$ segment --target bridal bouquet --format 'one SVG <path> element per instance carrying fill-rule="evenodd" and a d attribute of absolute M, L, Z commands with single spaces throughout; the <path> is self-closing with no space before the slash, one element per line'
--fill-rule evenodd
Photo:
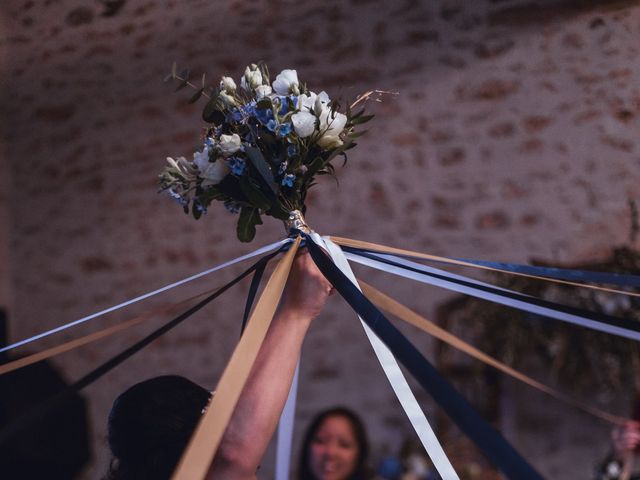
<path fill-rule="evenodd" d="M 203 79 L 201 88 L 196 87 L 188 81 L 188 72 L 177 73 L 175 67 L 167 78 L 179 81 L 178 89 L 188 85 L 198 89 L 192 101 L 204 96 L 209 97 L 202 116 L 209 125 L 205 128 L 202 148 L 194 152 L 192 161 L 184 157 L 166 158 L 169 164 L 160 175 L 161 190 L 166 191 L 198 220 L 214 200 L 222 201 L 229 212 L 240 213 L 237 228 L 237 237 L 247 243 L 255 237 L 256 225 L 262 224 L 261 214 L 284 220 L 288 218 L 291 211 L 298 210 L 304 213 L 307 193 L 317 175 L 334 175 L 335 169 L 331 162 L 337 156 L 342 156 L 346 162 L 346 150 L 355 146 L 354 139 L 365 132 L 356 132 L 356 127 L 370 120 L 374 115 L 365 115 L 364 107 L 354 112 L 354 107 L 375 92 L 367 92 L 341 112 L 339 103 L 323 92 L 318 93 L 308 90 L 305 84 L 299 81 L 296 70 L 282 70 L 271 84 L 266 65 L 252 65 L 246 68 L 238 86 L 231 77 L 223 76 L 217 87 L 206 90 Z"/>

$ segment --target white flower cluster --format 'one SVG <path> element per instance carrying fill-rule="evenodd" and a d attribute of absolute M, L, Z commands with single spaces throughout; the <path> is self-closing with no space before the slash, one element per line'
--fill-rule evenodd
<path fill-rule="evenodd" d="M 347 118 L 344 114 L 331 111 L 329 95 L 324 91 L 319 94 L 311 91 L 307 93 L 300 93 L 300 86 L 296 69 L 283 69 L 276 77 L 271 86 L 266 83 L 261 72 L 255 64 L 247 67 L 241 81 L 241 88 L 248 92 L 254 92 L 257 100 L 267 97 L 271 98 L 290 95 L 297 96 L 297 112 L 292 115 L 291 120 L 295 133 L 301 138 L 308 138 L 315 134 L 318 135 L 317 144 L 323 148 L 334 148 L 343 145 L 340 135 L 343 131 L 347 122 Z M 221 85 L 232 84 L 235 89 L 235 84 L 231 78 L 223 77 Z"/>

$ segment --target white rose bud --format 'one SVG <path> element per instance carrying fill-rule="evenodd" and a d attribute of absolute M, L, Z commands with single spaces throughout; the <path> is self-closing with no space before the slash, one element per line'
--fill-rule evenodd
<path fill-rule="evenodd" d="M 230 94 L 233 94 L 236 90 L 237 89 L 236 84 L 232 78 L 227 76 L 223 76 L 220 83 L 220 88 L 226 92 Z"/>
<path fill-rule="evenodd" d="M 257 87 L 256 87 L 255 91 L 256 95 L 256 99 L 259 100 L 265 97 L 266 97 L 272 93 L 272 89 L 271 86 L 267 85 L 261 85 Z"/>
<path fill-rule="evenodd" d="M 244 90 L 249 91 L 256 88 L 261 85 L 262 85 L 263 81 L 261 72 L 255 64 L 251 64 L 253 65 L 246 67 L 244 74 L 241 80 L 241 86 Z"/>
<path fill-rule="evenodd" d="M 242 146 L 241 141 L 239 135 L 235 133 L 231 135 L 226 135 L 224 134 L 220 135 L 219 148 L 223 156 L 227 157 L 240 150 Z"/>
<path fill-rule="evenodd" d="M 287 95 L 290 93 L 297 95 L 299 94 L 299 84 L 296 70 L 287 69 L 280 72 L 277 76 L 273 83 L 273 88 L 276 93 L 280 95 Z"/>
<path fill-rule="evenodd" d="M 221 91 L 218 96 L 223 102 L 227 107 L 233 107 L 237 105 L 237 103 L 234 97 L 225 91 Z"/>
<path fill-rule="evenodd" d="M 319 117 L 323 111 L 327 108 L 330 101 L 328 94 L 323 91 L 316 97 L 314 104 L 314 113 Z"/>
<path fill-rule="evenodd" d="M 347 121 L 346 115 L 336 112 L 332 115 L 330 108 L 325 108 L 322 112 L 319 118 L 320 127 L 319 128 L 322 133 L 322 137 L 318 141 L 318 145 L 324 148 L 333 148 L 342 145 L 343 143 L 339 136 L 343 131 Z"/>

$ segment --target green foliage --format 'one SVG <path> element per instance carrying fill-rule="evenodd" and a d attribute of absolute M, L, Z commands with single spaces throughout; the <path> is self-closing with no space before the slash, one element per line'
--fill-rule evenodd
<path fill-rule="evenodd" d="M 256 225 L 262 224 L 259 212 L 257 208 L 249 207 L 243 207 L 241 211 L 237 226 L 237 236 L 240 241 L 244 242 L 248 242 L 252 241 L 256 233 Z"/>

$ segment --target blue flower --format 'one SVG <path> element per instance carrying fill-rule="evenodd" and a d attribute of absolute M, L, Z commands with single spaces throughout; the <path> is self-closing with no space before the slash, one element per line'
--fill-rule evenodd
<path fill-rule="evenodd" d="M 283 177 L 283 178 L 281 182 L 281 185 L 291 187 L 293 187 L 296 177 L 292 174 L 288 174 Z"/>
<path fill-rule="evenodd" d="M 278 126 L 277 128 L 277 132 L 276 132 L 279 137 L 285 137 L 291 133 L 293 129 L 292 125 L 289 121 L 289 123 L 284 123 Z"/>
<path fill-rule="evenodd" d="M 168 194 L 171 198 L 175 200 L 183 207 L 184 207 L 188 206 L 189 202 L 188 200 L 178 193 L 172 188 L 170 188 L 166 190 Z"/>
<path fill-rule="evenodd" d="M 207 208 L 200 203 L 199 201 L 195 200 L 193 204 L 193 209 L 200 213 L 201 214 L 206 214 L 207 212 Z"/>
<path fill-rule="evenodd" d="M 268 121 L 266 125 L 267 129 L 268 129 L 273 132 L 276 130 L 277 124 L 275 120 L 273 119 L 272 119 Z"/>
<path fill-rule="evenodd" d="M 237 157 L 230 157 L 226 162 L 227 166 L 231 169 L 232 173 L 237 176 L 241 176 L 244 172 L 246 168 L 246 163 L 244 159 Z"/>
<path fill-rule="evenodd" d="M 241 107 L 244 113 L 248 116 L 255 116 L 256 114 L 256 101 L 252 101 L 247 104 L 242 107 Z"/>
<path fill-rule="evenodd" d="M 234 108 L 228 116 L 228 120 L 229 119 L 236 122 L 240 122 L 243 118 L 243 111 L 239 108 Z"/>
<path fill-rule="evenodd" d="M 266 125 L 269 121 L 273 119 L 273 111 L 269 108 L 264 109 L 260 108 L 262 109 L 256 109 L 255 111 L 255 115 L 258 120 L 261 124 Z"/>
<path fill-rule="evenodd" d="M 279 102 L 280 106 L 279 111 L 278 110 L 279 115 L 285 115 L 289 110 L 289 106 L 290 102 L 293 106 L 293 110 L 297 108 L 297 101 L 298 97 L 294 95 L 288 96 L 278 96 L 277 98 Z"/>
<path fill-rule="evenodd" d="M 224 207 L 231 213 L 236 214 L 240 212 L 241 207 L 239 203 L 235 201 L 231 200 L 229 200 L 224 202 Z"/>
<path fill-rule="evenodd" d="M 299 149 L 297 144 L 292 144 L 287 147 L 287 156 L 292 157 L 298 154 Z"/>

